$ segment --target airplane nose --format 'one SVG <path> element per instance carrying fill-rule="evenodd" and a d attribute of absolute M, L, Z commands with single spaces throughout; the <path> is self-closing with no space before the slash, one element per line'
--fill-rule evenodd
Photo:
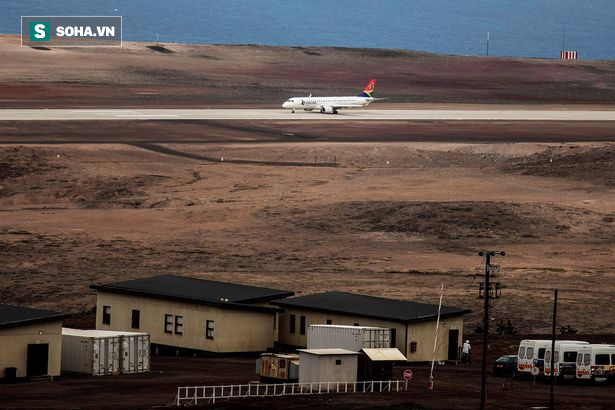
<path fill-rule="evenodd" d="M 284 102 L 282 105 L 283 108 L 289 108 L 290 103 L 288 102 Z"/>

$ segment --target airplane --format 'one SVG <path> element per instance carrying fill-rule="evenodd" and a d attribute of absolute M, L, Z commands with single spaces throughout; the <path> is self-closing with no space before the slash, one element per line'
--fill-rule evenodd
<path fill-rule="evenodd" d="M 373 98 L 376 79 L 371 79 L 361 94 L 357 96 L 327 97 L 312 97 L 311 93 L 308 97 L 294 97 L 290 98 L 283 103 L 282 107 L 286 109 L 290 109 L 293 114 L 297 108 L 307 111 L 319 110 L 321 113 L 338 114 L 338 110 L 342 109 L 357 108 L 362 108 L 377 100 L 385 100 L 386 98 Z"/>

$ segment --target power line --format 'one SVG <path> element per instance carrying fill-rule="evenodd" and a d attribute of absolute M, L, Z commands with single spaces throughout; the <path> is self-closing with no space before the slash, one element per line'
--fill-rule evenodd
<path fill-rule="evenodd" d="M 482 251 L 477 255 L 485 257 L 485 267 L 484 296 L 483 328 L 483 340 L 482 363 L 481 386 L 481 395 L 480 410 L 487 410 L 486 399 L 487 395 L 486 388 L 487 364 L 488 337 L 489 331 L 489 303 L 491 287 L 490 282 L 490 275 L 494 270 L 494 266 L 491 265 L 491 257 L 498 255 L 504 256 L 506 252 L 500 251 Z M 497 297 L 497 290 L 494 296 Z"/>

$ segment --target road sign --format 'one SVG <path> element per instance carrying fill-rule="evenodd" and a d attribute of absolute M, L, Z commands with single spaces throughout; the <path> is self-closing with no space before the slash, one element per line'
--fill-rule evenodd
<path fill-rule="evenodd" d="M 403 373 L 403 378 L 406 380 L 411 380 L 413 375 L 411 370 L 410 369 L 406 369 Z"/>

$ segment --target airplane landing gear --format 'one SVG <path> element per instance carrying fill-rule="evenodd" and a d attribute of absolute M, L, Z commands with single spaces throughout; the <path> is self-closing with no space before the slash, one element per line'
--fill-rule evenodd
<path fill-rule="evenodd" d="M 295 113 L 295 110 L 293 109 L 292 108 L 291 113 Z"/>

